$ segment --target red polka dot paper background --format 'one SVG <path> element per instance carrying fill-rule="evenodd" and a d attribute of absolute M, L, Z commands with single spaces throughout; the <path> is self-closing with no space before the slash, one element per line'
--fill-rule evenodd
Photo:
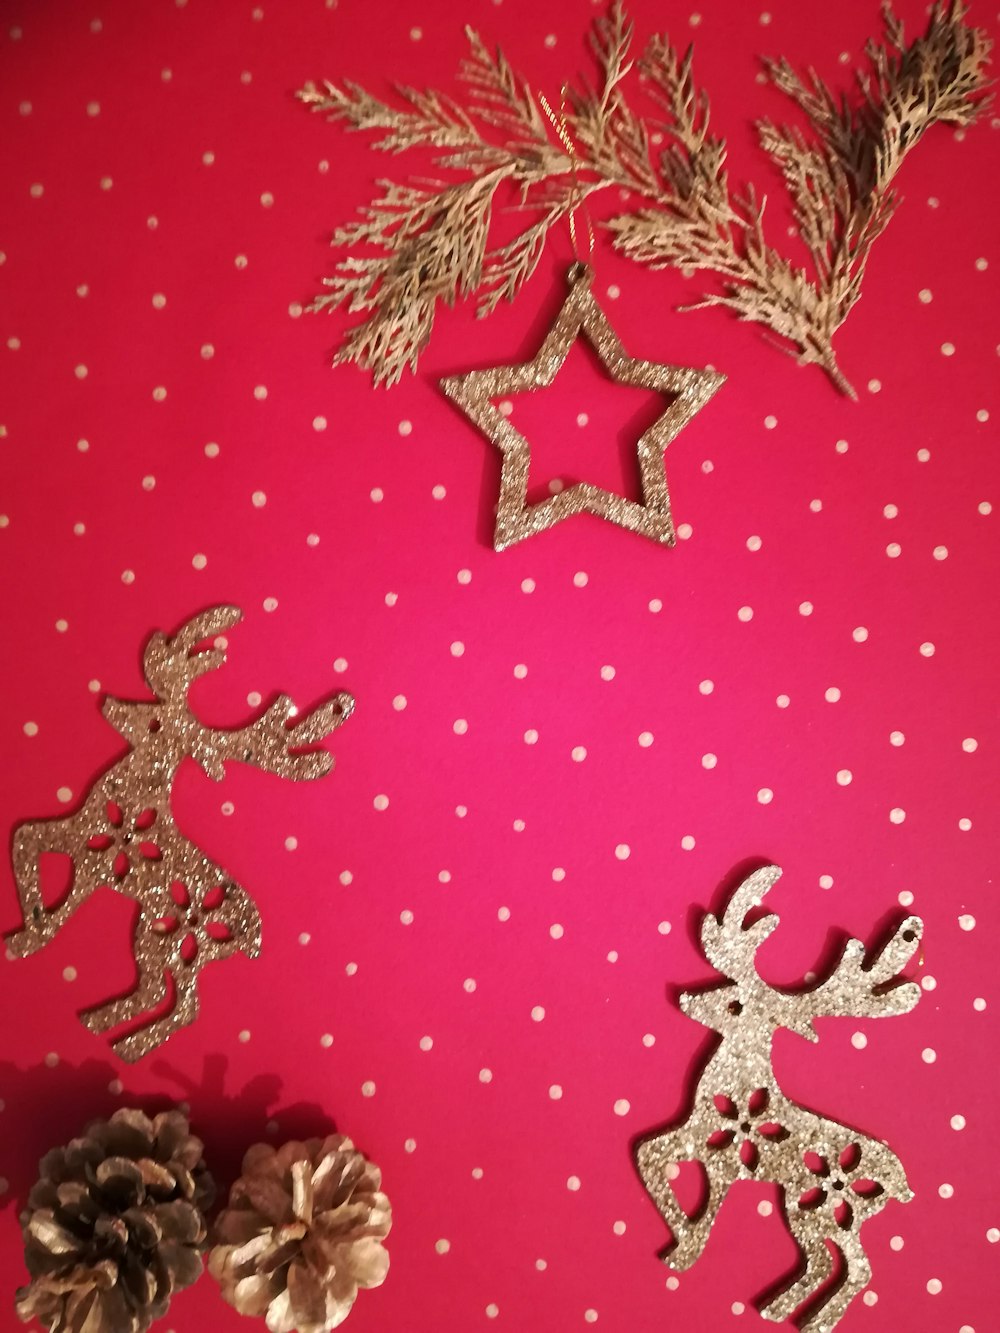
<path fill-rule="evenodd" d="M 241 725 L 278 689 L 304 707 L 345 688 L 358 709 L 329 742 L 337 768 L 320 782 L 294 783 L 233 764 L 217 785 L 190 762 L 179 775 L 174 808 L 182 830 L 247 888 L 263 916 L 262 957 L 223 960 L 201 974 L 201 1017 L 137 1066 L 124 1065 L 75 1014 L 132 987 L 132 901 L 103 889 L 36 955 L 0 965 L 0 1251 L 2 1328 L 14 1328 L 13 1288 L 24 1280 L 17 1216 L 43 1151 L 119 1105 L 185 1101 L 224 1187 L 250 1143 L 340 1129 L 381 1165 L 395 1213 L 387 1284 L 358 1298 L 350 1328 L 366 1330 L 736 1331 L 761 1326 L 752 1302 L 797 1263 L 772 1186 L 744 1183 L 730 1193 L 701 1261 L 676 1277 L 655 1257 L 667 1235 L 631 1164 L 634 1138 L 683 1116 L 712 1034 L 677 1010 L 675 991 L 714 979 L 697 945 L 697 920 L 745 867 L 775 861 L 785 874 L 769 900 L 782 919 L 759 961 L 769 981 L 797 983 L 848 933 L 869 941 L 909 909 L 925 918 L 919 1007 L 903 1018 L 820 1020 L 818 1045 L 780 1034 L 775 1069 L 790 1097 L 892 1143 L 916 1196 L 887 1206 L 862 1232 L 874 1275 L 843 1321 L 844 1332 L 985 1333 L 997 1328 L 999 1209 L 995 1161 L 998 724 L 996 687 L 998 283 L 996 112 L 965 134 L 936 129 L 905 164 L 902 207 L 874 253 L 861 302 L 837 342 L 857 404 L 721 311 L 675 314 L 700 281 L 628 266 L 598 233 L 595 292 L 633 355 L 725 371 L 727 384 L 666 452 L 679 545 L 671 551 L 585 516 L 497 555 L 489 543 L 499 458 L 436 386 L 440 375 L 531 357 L 562 298 L 570 238 L 561 235 L 521 300 L 480 323 L 467 305 L 442 313 L 420 371 L 389 393 L 328 360 L 346 322 L 301 314 L 331 263 L 329 233 L 409 165 L 310 115 L 292 94 L 307 78 L 350 78 L 383 95 L 393 80 L 452 89 L 469 21 L 551 98 L 585 63 L 589 3 L 550 10 L 518 0 L 363 5 L 354 0 L 3 1 L 0 31 L 0 538 L 5 642 L 0 801 L 5 826 L 69 813 L 124 747 L 99 714 L 102 693 L 146 699 L 139 654 L 148 635 L 223 600 L 244 608 L 224 666 L 192 689 L 192 706 L 212 725 Z M 782 191 L 755 148 L 751 120 L 784 107 L 758 80 L 754 52 L 783 54 L 846 88 L 852 59 L 879 24 L 875 3 L 664 6 L 633 3 L 639 39 L 666 25 L 681 46 L 691 37 L 734 177 L 768 188 L 770 235 L 791 248 Z M 656 400 L 609 383 L 580 348 L 548 392 L 513 400 L 513 420 L 533 441 L 532 495 L 578 479 L 634 489 L 633 442 Z M 163 1326 L 184 1333 L 246 1328 L 208 1278 L 176 1299 Z M 0 869 L 0 929 L 21 924 L 8 858 Z"/>

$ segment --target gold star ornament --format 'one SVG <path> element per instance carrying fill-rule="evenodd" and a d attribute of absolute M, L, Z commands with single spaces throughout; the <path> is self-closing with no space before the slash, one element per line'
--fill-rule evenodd
<path fill-rule="evenodd" d="M 663 456 L 668 444 L 712 398 L 726 378 L 713 370 L 673 366 L 629 357 L 591 290 L 594 270 L 588 265 L 576 262 L 569 271 L 569 293 L 535 358 L 525 364 L 494 367 L 442 379 L 443 389 L 502 453 L 501 484 L 493 544 L 497 552 L 579 513 L 592 513 L 668 547 L 676 542 Z M 667 408 L 636 442 L 643 500 L 639 503 L 589 483 L 578 483 L 534 505 L 526 502 L 532 448 L 528 441 L 494 405 L 495 398 L 550 386 L 581 331 L 585 333 L 613 381 L 654 390 L 672 398 Z"/>

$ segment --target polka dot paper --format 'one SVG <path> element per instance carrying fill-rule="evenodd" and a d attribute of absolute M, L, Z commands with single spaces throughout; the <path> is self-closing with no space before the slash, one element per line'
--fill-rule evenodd
<path fill-rule="evenodd" d="M 146 700 L 140 646 L 214 604 L 243 607 L 225 667 L 192 684 L 190 706 L 208 728 L 244 727 L 281 689 L 304 705 L 349 692 L 355 716 L 329 743 L 337 769 L 321 782 L 295 783 L 234 763 L 216 784 L 191 762 L 178 769 L 172 804 L 179 829 L 254 891 L 262 951 L 203 969 L 200 1018 L 139 1064 L 125 1065 L 76 1015 L 134 987 L 134 902 L 101 888 L 37 954 L 0 964 L 0 1261 L 9 1293 L 24 1280 L 18 1217 L 41 1153 L 120 1105 L 186 1103 L 214 1174 L 227 1187 L 250 1143 L 345 1132 L 381 1168 L 394 1211 L 389 1279 L 351 1312 L 353 1331 L 739 1330 L 763 1326 L 754 1306 L 797 1265 L 774 1186 L 744 1180 L 728 1194 L 699 1263 L 675 1274 L 656 1258 L 667 1237 L 632 1161 L 638 1138 L 684 1119 L 713 1037 L 678 1008 L 677 994 L 720 980 L 699 950 L 698 915 L 761 864 L 785 869 L 768 900 L 782 923 L 757 960 L 766 982 L 793 986 L 850 935 L 873 947 L 910 913 L 923 918 L 918 1006 L 893 1021 L 824 1017 L 816 1045 L 783 1031 L 773 1047 L 776 1078 L 795 1102 L 892 1144 L 915 1197 L 887 1204 L 864 1228 L 872 1277 L 839 1326 L 877 1333 L 988 1333 L 997 1323 L 1000 1199 L 991 1174 L 997 1040 L 995 813 L 1000 790 L 992 590 L 997 584 L 998 275 L 995 111 L 967 133 L 933 132 L 901 173 L 902 206 L 873 254 L 861 302 L 837 338 L 856 406 L 720 310 L 678 315 L 698 280 L 633 268 L 598 237 L 593 291 L 633 356 L 725 373 L 726 386 L 671 444 L 666 458 L 678 545 L 669 551 L 584 514 L 497 555 L 491 544 L 501 460 L 437 387 L 441 377 L 530 358 L 559 307 L 572 247 L 563 235 L 517 303 L 480 322 L 466 305 L 442 313 L 419 373 L 378 394 L 355 369 L 328 365 L 344 323 L 302 313 L 331 263 L 329 234 L 369 197 L 373 175 L 406 173 L 295 102 L 294 89 L 327 74 L 385 92 L 392 78 L 448 89 L 471 22 L 547 89 L 586 64 L 585 15 L 555 14 L 518 0 L 366 8 L 346 0 L 6 4 L 0 31 L 0 548 L 6 632 L 0 801 L 6 824 L 71 815 L 124 745 L 100 715 L 104 696 Z M 880 16 L 866 0 L 818 12 L 786 3 L 664 11 L 634 0 L 636 28 L 692 40 L 735 180 L 766 177 L 750 122 L 780 109 L 752 55 L 764 51 L 842 79 Z M 532 445 L 529 504 L 583 482 L 636 498 L 635 441 L 663 409 L 659 395 L 609 382 L 581 344 L 548 389 L 496 403 Z M 207 1279 L 177 1297 L 163 1328 L 188 1333 L 246 1328 Z M 22 926 L 12 868 L 1 858 L 0 931 Z M 50 907 L 70 893 L 66 864 L 43 857 L 40 891 Z M 768 225 L 787 227 L 776 179 Z M 970 18 L 996 32 L 996 15 L 977 5 Z M 913 30 L 925 14 L 908 0 L 899 9 Z"/>

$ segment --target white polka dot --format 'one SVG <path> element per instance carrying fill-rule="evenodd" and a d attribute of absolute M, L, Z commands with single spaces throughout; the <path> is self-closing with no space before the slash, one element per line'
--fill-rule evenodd
<path fill-rule="evenodd" d="M 737 1301 L 732 1303 L 731 1308 L 731 1313 L 737 1316 L 741 1315 L 745 1312 L 746 1306 L 741 1302 Z"/>
<path fill-rule="evenodd" d="M 866 1048 L 868 1044 L 868 1038 L 866 1034 L 862 1032 L 855 1032 L 851 1038 L 851 1043 L 855 1050 L 862 1050 Z"/>
<path fill-rule="evenodd" d="M 387 795 L 383 794 L 377 794 L 373 800 L 373 805 L 376 810 L 383 811 L 387 809 L 389 804 L 389 799 Z"/>
<path fill-rule="evenodd" d="M 441 500 L 445 498 L 447 493 L 445 486 L 437 483 L 432 489 L 432 497 L 436 500 Z"/>
<path fill-rule="evenodd" d="M 757 795 L 758 802 L 762 804 L 769 804 L 773 799 L 774 794 L 772 789 L 764 787 L 758 790 Z"/>
<path fill-rule="evenodd" d="M 650 1049 L 655 1043 L 656 1037 L 652 1034 L 648 1033 L 643 1035 L 642 1042 L 643 1046 Z"/>
<path fill-rule="evenodd" d="M 397 711 L 401 711 L 405 709 L 407 705 L 407 701 L 406 696 L 399 694 L 393 697 L 392 704 L 393 708 Z"/>
<path fill-rule="evenodd" d="M 790 704 L 790 697 L 786 694 L 781 694 L 776 697 L 776 704 L 779 708 L 786 709 Z"/>
<path fill-rule="evenodd" d="M 618 1220 L 613 1225 L 613 1233 L 617 1236 L 624 1235 L 627 1229 L 625 1221 Z"/>
<path fill-rule="evenodd" d="M 929 1294 L 934 1295 L 940 1294 L 943 1288 L 943 1284 L 940 1279 L 934 1278 L 927 1281 L 926 1288 Z"/>
<path fill-rule="evenodd" d="M 70 965 L 64 968 L 62 973 L 63 979 L 67 982 L 73 982 L 78 976 L 77 970 L 74 966 Z"/>
<path fill-rule="evenodd" d="M 933 656 L 936 650 L 935 645 L 931 642 L 927 641 L 920 644 L 918 652 L 924 657 L 928 658 Z"/>
<path fill-rule="evenodd" d="M 753 609 L 749 606 L 743 606 L 738 609 L 737 616 L 740 621 L 744 623 L 748 622 L 752 619 L 754 614 Z"/>
<path fill-rule="evenodd" d="M 869 1307 L 874 1307 L 878 1301 L 878 1296 L 875 1291 L 869 1289 L 862 1294 L 862 1302 Z"/>
<path fill-rule="evenodd" d="M 29 737 L 33 737 L 37 735 L 39 729 L 37 723 L 29 721 L 24 724 L 23 729 L 24 734 Z"/>
<path fill-rule="evenodd" d="M 535 579 L 529 578 L 525 578 L 521 583 L 521 590 L 526 594 L 533 593 L 536 587 Z"/>
<path fill-rule="evenodd" d="M 941 1198 L 946 1200 L 951 1199 L 954 1195 L 954 1187 L 948 1183 L 942 1183 L 938 1189 L 938 1193 Z"/>
<path fill-rule="evenodd" d="M 273 597 L 268 597 L 263 600 L 262 606 L 265 612 L 272 613 L 278 608 L 278 600 Z"/>
<path fill-rule="evenodd" d="M 838 785 L 845 786 L 850 785 L 853 779 L 853 775 L 851 771 L 847 769 L 840 769 L 836 775 L 836 780 Z"/>
<path fill-rule="evenodd" d="M 854 629 L 852 633 L 852 637 L 855 642 L 860 643 L 866 642 L 870 636 L 867 627 L 859 626 Z"/>
<path fill-rule="evenodd" d="M 304 947 L 308 945 L 311 940 L 311 936 L 309 932 L 303 932 L 299 934 L 298 939 L 299 944 Z"/>
<path fill-rule="evenodd" d="M 499 1307 L 494 1303 L 490 1303 L 485 1308 L 485 1312 L 488 1318 L 494 1319 L 499 1315 Z"/>
<path fill-rule="evenodd" d="M 890 810 L 889 817 L 890 821 L 895 824 L 900 824 L 904 821 L 906 816 L 905 812 L 902 808 L 896 807 Z"/>
<path fill-rule="evenodd" d="M 841 697 L 841 690 L 837 687 L 828 687 L 825 692 L 824 697 L 827 702 L 834 703 L 840 701 Z"/>
<path fill-rule="evenodd" d="M 756 552 L 760 550 L 762 545 L 762 540 L 758 535 L 753 535 L 747 538 L 746 543 L 747 549 L 752 552 Z"/>
<path fill-rule="evenodd" d="M 954 355 L 956 349 L 954 344 L 950 342 L 945 342 L 941 344 L 941 353 L 946 357 L 950 357 Z"/>
<path fill-rule="evenodd" d="M 424 1035 L 419 1042 L 419 1049 L 423 1052 L 429 1052 L 433 1047 L 433 1040 L 430 1036 Z"/>
<path fill-rule="evenodd" d="M 68 630 L 68 622 L 64 619 L 60 619 L 55 622 L 55 627 L 57 632 L 64 633 Z"/>
<path fill-rule="evenodd" d="M 563 882 L 566 877 L 566 872 L 564 868 L 560 867 L 554 867 L 551 873 L 551 877 L 554 882 Z"/>
<path fill-rule="evenodd" d="M 961 831 L 971 831 L 972 823 L 970 819 L 963 817 L 958 820 L 958 826 Z"/>
<path fill-rule="evenodd" d="M 898 515 L 898 507 L 894 504 L 890 503 L 885 505 L 883 509 L 883 516 L 888 519 L 895 519 Z"/>
<path fill-rule="evenodd" d="M 799 606 L 798 610 L 801 615 L 806 616 L 811 615 L 814 609 L 814 605 L 809 601 L 803 601 Z"/>
<path fill-rule="evenodd" d="M 515 832 L 523 832 L 526 826 L 525 821 L 519 818 L 513 821 L 512 826 Z"/>
<path fill-rule="evenodd" d="M 984 424 L 990 419 L 990 414 L 988 410 L 984 409 L 977 409 L 976 416 L 977 422 Z"/>
<path fill-rule="evenodd" d="M 773 1204 L 767 1200 L 762 1200 L 757 1206 L 757 1211 L 760 1216 L 765 1217 L 771 1216 L 773 1212 Z"/>
<path fill-rule="evenodd" d="M 929 450 L 925 448 L 919 448 L 916 455 L 918 461 L 923 463 L 929 461 L 931 456 Z"/>
<path fill-rule="evenodd" d="M 890 733 L 890 743 L 895 747 L 899 747 L 903 745 L 905 741 L 905 735 L 901 731 L 895 730 Z"/>
<path fill-rule="evenodd" d="M 500 922 L 507 922 L 511 916 L 511 912 L 508 906 L 501 906 L 497 912 L 497 917 Z"/>
<path fill-rule="evenodd" d="M 528 672 L 528 668 L 526 664 L 521 663 L 514 665 L 513 672 L 514 678 L 521 680 L 527 677 Z"/>
<path fill-rule="evenodd" d="M 905 1242 L 903 1236 L 895 1235 L 889 1240 L 890 1248 L 895 1252 L 900 1252 L 904 1247 Z"/>
<path fill-rule="evenodd" d="M 444 1238 L 440 1238 L 435 1243 L 435 1252 L 441 1255 L 448 1253 L 450 1249 L 450 1242 Z"/>
<path fill-rule="evenodd" d="M 525 743 L 529 745 L 533 745 L 536 744 L 539 738 L 539 732 L 535 729 L 529 729 L 525 731 L 523 738 Z"/>
<path fill-rule="evenodd" d="M 260 508 L 266 505 L 267 499 L 266 494 L 262 491 L 259 490 L 252 493 L 251 500 L 254 507 Z"/>
<path fill-rule="evenodd" d="M 204 452 L 206 456 L 213 459 L 219 456 L 220 450 L 219 445 L 215 442 L 207 442 L 204 447 Z"/>
<path fill-rule="evenodd" d="M 463 988 L 465 992 L 470 994 L 475 992 L 477 988 L 477 982 L 472 978 L 466 978 L 463 982 Z"/>
<path fill-rule="evenodd" d="M 399 915 L 400 922 L 404 925 L 409 925 L 413 923 L 414 919 L 414 914 L 412 910 L 408 909 L 403 909 Z"/>
<path fill-rule="evenodd" d="M 899 557 L 901 553 L 901 544 L 893 542 L 888 544 L 886 547 L 886 555 L 894 559 Z"/>
<path fill-rule="evenodd" d="M 840 439 L 835 443 L 835 451 L 841 454 L 848 452 L 849 448 L 848 440 Z"/>
<path fill-rule="evenodd" d="M 664 920 L 658 923 L 657 929 L 659 934 L 665 936 L 670 934 L 672 927 L 669 921 Z"/>
<path fill-rule="evenodd" d="M 206 568 L 208 562 L 207 557 L 204 553 L 196 553 L 192 558 L 192 565 L 194 569 L 200 571 Z"/>
<path fill-rule="evenodd" d="M 600 672 L 600 676 L 603 681 L 609 682 L 615 678 L 615 668 L 609 665 L 601 666 Z"/>
<path fill-rule="evenodd" d="M 480 1082 L 486 1084 L 491 1083 L 493 1076 L 492 1071 L 488 1068 L 485 1067 L 480 1069 L 478 1077 Z"/>
<path fill-rule="evenodd" d="M 247 1029 L 242 1029 L 238 1035 L 238 1039 L 241 1043 L 245 1044 L 249 1042 L 251 1038 L 251 1032 Z"/>
<path fill-rule="evenodd" d="M 285 837 L 284 846 L 286 850 L 291 851 L 297 850 L 298 842 L 297 838 L 293 836 Z"/>
<path fill-rule="evenodd" d="M 457 572 L 456 579 L 460 585 L 467 585 L 471 582 L 472 576 L 471 571 L 467 569 L 462 569 Z"/>
<path fill-rule="evenodd" d="M 576 1192 L 580 1190 L 582 1182 L 579 1177 L 572 1175 L 567 1179 L 566 1185 L 567 1189 L 572 1192 Z"/>
<path fill-rule="evenodd" d="M 970 914 L 963 914 L 958 917 L 958 923 L 962 931 L 969 932 L 975 929 L 976 925 L 976 920 L 974 916 Z"/>
<path fill-rule="evenodd" d="M 936 1052 L 933 1048 L 927 1047 L 922 1050 L 921 1057 L 924 1063 L 929 1064 L 935 1063 L 937 1056 Z"/>
<path fill-rule="evenodd" d="M 47 1067 L 54 1068 L 60 1064 L 60 1058 L 57 1052 L 49 1052 L 45 1057 L 44 1062 Z"/>
<path fill-rule="evenodd" d="M 399 435 L 403 437 L 408 437 L 413 431 L 412 421 L 404 419 L 399 422 L 397 427 Z"/>
<path fill-rule="evenodd" d="M 381 503 L 384 498 L 384 492 L 382 488 L 378 487 L 373 487 L 370 491 L 370 498 L 373 503 Z"/>
<path fill-rule="evenodd" d="M 338 876 L 340 884 L 346 887 L 350 885 L 353 881 L 353 875 L 351 871 L 347 870 L 342 870 Z"/>
<path fill-rule="evenodd" d="M 688 523 L 681 523 L 677 528 L 677 535 L 680 540 L 689 540 L 693 533 L 693 527 Z"/>
<path fill-rule="evenodd" d="M 984 1012 L 987 1007 L 987 1001 L 981 997 L 976 997 L 973 1001 L 973 1007 L 976 1012 Z"/>
<path fill-rule="evenodd" d="M 73 791 L 69 788 L 64 786 L 59 788 L 56 793 L 57 800 L 61 803 L 67 803 L 73 799 Z"/>
<path fill-rule="evenodd" d="M 766 428 L 770 430 L 775 428 L 777 425 L 777 417 L 773 415 L 767 415 L 764 419 L 764 424 Z"/>
<path fill-rule="evenodd" d="M 868 382 L 867 387 L 870 393 L 875 394 L 880 393 L 882 386 L 881 380 L 877 378 L 871 378 Z"/>
<path fill-rule="evenodd" d="M 714 682 L 706 679 L 700 682 L 698 687 L 701 694 L 706 696 L 711 694 L 714 690 Z"/>
<path fill-rule="evenodd" d="M 898 901 L 902 907 L 911 907 L 914 901 L 914 896 L 912 892 L 907 890 L 902 890 L 898 895 Z"/>
<path fill-rule="evenodd" d="M 468 732 L 469 724 L 466 719 L 461 718 L 455 720 L 453 724 L 453 732 L 457 735 L 464 735 Z"/>
<path fill-rule="evenodd" d="M 585 1322 L 590 1323 L 598 1322 L 598 1313 L 595 1309 L 589 1308 L 584 1313 L 584 1318 Z"/>
<path fill-rule="evenodd" d="M 819 876 L 818 884 L 821 889 L 828 890 L 833 887 L 834 882 L 833 877 L 827 874 L 824 874 Z"/>
<path fill-rule="evenodd" d="M 589 581 L 589 576 L 584 571 L 577 571 L 573 577 L 573 583 L 575 587 L 580 588 L 586 587 Z"/>
<path fill-rule="evenodd" d="M 631 854 L 631 849 L 629 845 L 624 843 L 616 845 L 614 853 L 616 858 L 622 861 L 627 860 Z"/>
<path fill-rule="evenodd" d="M 937 981 L 932 975 L 924 975 L 920 981 L 921 988 L 926 992 L 930 992 L 935 990 L 937 986 Z"/>
<path fill-rule="evenodd" d="M 922 304 L 929 304 L 933 298 L 932 290 L 925 288 L 918 293 L 918 298 Z"/>
<path fill-rule="evenodd" d="M 933 550 L 933 558 L 939 561 L 942 561 L 948 558 L 948 548 L 943 545 L 938 545 Z"/>
<path fill-rule="evenodd" d="M 369 1098 L 375 1095 L 376 1089 L 376 1084 L 371 1080 L 366 1080 L 361 1086 L 362 1095 Z"/>
<path fill-rule="evenodd" d="M 557 940 L 562 938 L 564 934 L 564 927 L 558 923 L 554 923 L 550 928 L 549 933 L 551 938 Z"/>
<path fill-rule="evenodd" d="M 348 660 L 342 657 L 339 657 L 334 661 L 333 666 L 335 672 L 340 673 L 346 672 L 348 668 Z"/>
<path fill-rule="evenodd" d="M 583 746 L 575 746 L 571 752 L 571 758 L 576 762 L 583 762 L 587 756 L 587 749 Z"/>

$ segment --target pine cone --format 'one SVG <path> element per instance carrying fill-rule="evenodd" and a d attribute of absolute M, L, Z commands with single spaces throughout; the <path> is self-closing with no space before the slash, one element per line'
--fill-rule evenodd
<path fill-rule="evenodd" d="M 142 1333 L 166 1311 L 173 1292 L 187 1287 L 200 1276 L 207 1228 L 202 1210 L 210 1204 L 215 1189 L 202 1161 L 202 1142 L 190 1134 L 187 1117 L 175 1109 L 150 1119 L 139 1110 L 122 1108 L 107 1121 L 93 1122 L 81 1138 L 49 1152 L 40 1162 L 40 1174 L 21 1219 L 30 1284 L 17 1292 L 16 1310 L 23 1322 L 36 1318 L 54 1333 Z"/>
<path fill-rule="evenodd" d="M 209 1270 L 221 1285 L 223 1297 L 242 1314 L 265 1318 L 269 1333 L 328 1333 L 347 1319 L 360 1287 L 378 1287 L 386 1277 L 390 1259 L 381 1242 L 391 1229 L 391 1207 L 381 1189 L 381 1173 L 341 1134 L 323 1140 L 292 1141 L 277 1150 L 261 1143 L 245 1154 L 242 1176 L 232 1187 L 228 1206 L 214 1224 L 217 1243 L 209 1255 Z"/>

